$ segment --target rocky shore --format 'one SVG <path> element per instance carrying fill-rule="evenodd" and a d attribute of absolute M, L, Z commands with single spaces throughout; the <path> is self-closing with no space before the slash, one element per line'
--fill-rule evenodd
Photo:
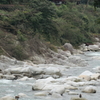
<path fill-rule="evenodd" d="M 71 45 L 67 44 L 65 44 L 65 46 L 67 49 L 67 51 L 64 51 L 59 49 L 57 53 L 51 51 L 52 59 L 50 58 L 49 57 L 45 63 L 46 64 L 35 64 L 31 61 L 27 60 L 28 61 L 20 61 L 14 58 L 10 58 L 6 56 L 2 55 L 0 57 L 0 80 L 5 79 L 9 80 L 22 81 L 35 80 L 34 84 L 33 82 L 32 85 L 32 91 L 38 91 L 34 93 L 34 96 L 39 97 L 51 96 L 57 98 L 61 98 L 66 93 L 69 95 L 76 95 L 76 97 L 75 98 L 71 98 L 71 100 L 88 100 L 84 98 L 79 96 L 81 94 L 78 92 L 72 90 L 80 90 L 82 94 L 83 93 L 96 93 L 97 90 L 96 87 L 99 83 L 100 85 L 100 67 L 94 68 L 94 72 L 92 72 L 88 70 L 85 71 L 79 75 L 75 76 L 71 76 L 66 73 L 66 71 L 72 67 L 84 67 L 88 66 L 88 62 L 84 59 L 83 59 L 78 55 L 79 53 L 84 54 L 84 51 L 91 51 L 89 50 L 95 51 L 100 50 L 99 44 L 97 45 L 92 45 L 86 46 L 85 44 L 80 46 L 80 50 L 75 50 Z M 23 93 L 22 94 L 18 94 L 18 96 L 19 98 L 9 96 L 5 96 L 1 98 L 0 99 L 1 100 L 17 100 L 22 97 L 24 97 L 28 95 Z M 43 57 L 42 60 L 43 62 Z M 39 58 L 38 60 L 40 60 Z"/>

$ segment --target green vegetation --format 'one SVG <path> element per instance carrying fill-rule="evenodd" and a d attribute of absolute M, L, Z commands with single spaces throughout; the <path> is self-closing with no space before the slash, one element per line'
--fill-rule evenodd
<path fill-rule="evenodd" d="M 0 30 L 4 31 L 4 33 L 5 35 L 12 34 L 14 38 L 13 39 L 12 41 L 19 41 L 19 43 L 17 46 L 13 46 L 12 53 L 10 51 L 10 54 L 19 59 L 24 59 L 28 57 L 27 54 L 24 58 L 23 48 L 26 45 L 22 46 L 27 42 L 28 43 L 30 39 L 34 39 L 34 37 L 38 36 L 39 39 L 43 41 L 50 42 L 50 45 L 52 49 L 56 50 L 55 46 L 59 46 L 65 44 L 63 43 L 69 42 L 73 44 L 76 47 L 81 44 L 84 43 L 92 43 L 92 37 L 94 34 L 98 34 L 100 33 L 100 29 L 98 24 L 96 22 L 100 15 L 100 8 L 99 8 L 95 11 L 93 6 L 88 5 L 88 6 L 81 4 L 83 5 L 76 5 L 76 3 L 71 3 L 67 1 L 66 4 L 61 4 L 63 5 L 58 6 L 51 2 L 47 0 L 2 0 L 0 2 L 2 4 L 13 4 L 11 5 L 2 5 L 0 8 Z M 4 46 L 2 45 L 4 44 L 0 43 L 1 46 Z M 11 42 L 10 40 L 7 42 Z M 4 47 L 4 48 L 8 50 L 8 49 Z"/>

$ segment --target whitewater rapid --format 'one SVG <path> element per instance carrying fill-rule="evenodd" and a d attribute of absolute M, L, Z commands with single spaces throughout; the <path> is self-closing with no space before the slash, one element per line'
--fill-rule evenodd
<path fill-rule="evenodd" d="M 27 97 L 21 98 L 18 100 L 70 100 L 72 96 L 73 97 L 78 97 L 78 95 L 69 95 L 68 93 L 64 93 L 62 97 L 60 98 L 55 98 L 51 96 L 47 96 L 43 97 L 34 96 L 34 93 L 38 92 L 36 91 L 32 91 L 32 84 L 36 81 L 35 79 L 31 79 L 27 81 L 13 80 L 0 79 L 0 98 L 7 95 L 14 96 L 20 94 L 18 93 L 23 93 L 27 95 Z M 66 74 L 66 76 L 75 76 L 79 75 L 83 72 L 87 70 L 92 71 L 90 72 L 94 72 L 93 68 L 98 67 L 96 66 L 100 66 L 100 52 L 87 52 L 81 55 L 77 55 L 79 56 L 86 60 L 88 62 L 88 66 L 87 67 L 83 66 L 85 67 L 72 67 L 65 71 L 64 74 Z M 99 100 L 100 98 L 100 85 L 99 83 L 97 86 L 96 84 L 97 92 L 95 94 L 89 93 L 82 93 L 82 96 L 86 98 L 88 100 Z M 77 90 L 71 90 L 74 92 L 81 93 L 81 90 L 79 89 Z M 80 88 L 82 88 L 85 86 L 80 86 Z M 100 83 L 100 81 L 98 82 Z"/>

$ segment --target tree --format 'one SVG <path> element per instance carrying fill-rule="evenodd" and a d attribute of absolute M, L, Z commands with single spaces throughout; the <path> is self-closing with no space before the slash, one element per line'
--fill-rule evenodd
<path fill-rule="evenodd" d="M 94 8 L 97 9 L 95 8 L 100 7 L 100 0 L 94 0 Z"/>

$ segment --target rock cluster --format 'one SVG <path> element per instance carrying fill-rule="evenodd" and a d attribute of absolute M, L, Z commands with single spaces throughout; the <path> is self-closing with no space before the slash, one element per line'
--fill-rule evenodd
<path fill-rule="evenodd" d="M 63 51 L 59 49 L 58 52 L 59 53 L 52 53 L 56 57 L 50 60 L 49 58 L 51 64 L 46 63 L 44 64 L 34 64 L 30 61 L 19 61 L 13 58 L 10 58 L 2 55 L 1 57 L 0 55 L 0 79 L 14 80 L 25 81 L 32 79 L 32 80 L 36 80 L 32 85 L 32 90 L 35 91 L 34 96 L 46 96 L 51 95 L 52 97 L 59 98 L 63 96 L 66 92 L 69 95 L 78 95 L 80 94 L 72 90 L 80 90 L 81 93 L 96 93 L 97 91 L 96 86 L 98 83 L 97 79 L 98 81 L 100 78 L 100 68 L 98 67 L 92 69 L 95 71 L 94 73 L 87 70 L 80 74 L 81 75 L 73 76 L 67 76 L 67 74 L 63 74 L 71 67 L 85 67 L 87 64 L 87 62 L 83 59 L 76 55 L 72 55 L 69 51 Z M 9 96 L 8 98 L 7 96 L 5 97 L 0 98 L 0 100 L 15 100 L 17 99 Z M 87 100 L 84 98 L 71 98 L 71 100 Z M 73 52 L 73 48 L 69 44 L 65 44 L 71 47 L 69 48 L 68 46 L 68 49 L 72 50 L 71 52 Z M 27 96 L 23 93 L 18 95 L 20 97 Z M 97 50 L 92 48 L 91 50 Z M 81 87 L 82 85 L 83 87 L 83 88 Z M 52 60 L 52 64 L 51 62 Z"/>

